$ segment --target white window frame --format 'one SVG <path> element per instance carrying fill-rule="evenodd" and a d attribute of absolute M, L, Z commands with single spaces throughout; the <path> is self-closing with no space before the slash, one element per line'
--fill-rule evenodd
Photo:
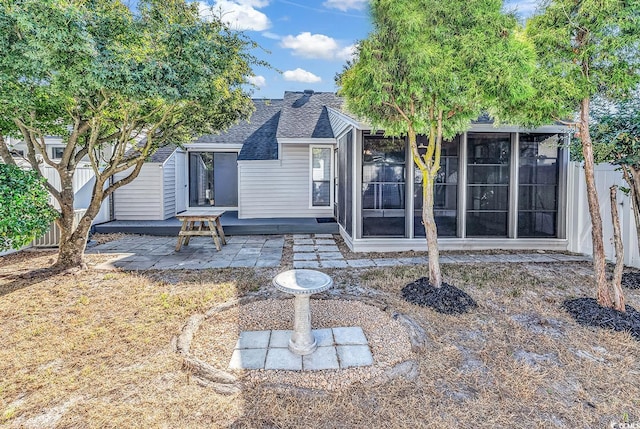
<path fill-rule="evenodd" d="M 334 194 L 334 188 L 335 184 L 334 173 L 335 165 L 333 153 L 334 145 L 310 145 L 309 148 L 309 209 L 326 209 L 332 211 L 333 209 L 335 199 Z M 329 150 L 330 154 L 329 158 L 330 162 L 329 182 L 330 194 L 330 200 L 328 205 L 317 206 L 313 204 L 313 149 L 324 149 Z"/>

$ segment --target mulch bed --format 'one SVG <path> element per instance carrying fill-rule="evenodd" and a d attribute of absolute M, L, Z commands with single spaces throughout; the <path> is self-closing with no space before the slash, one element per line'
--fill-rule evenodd
<path fill-rule="evenodd" d="M 627 272 L 622 275 L 622 286 L 627 288 L 630 289 L 640 289 L 640 272 Z"/>
<path fill-rule="evenodd" d="M 402 295 L 405 300 L 409 302 L 420 306 L 433 308 L 436 311 L 445 314 L 459 314 L 466 313 L 469 309 L 477 307 L 477 303 L 466 293 L 460 289 L 447 283 L 443 282 L 440 288 L 433 287 L 429 282 L 428 278 L 423 277 L 415 281 L 406 285 L 402 290 Z"/>
<path fill-rule="evenodd" d="M 631 306 L 627 304 L 625 314 L 614 309 L 600 306 L 594 298 L 577 298 L 563 301 L 562 307 L 571 314 L 574 319 L 581 325 L 611 329 L 617 331 L 628 331 L 635 338 L 640 341 L 640 313 Z"/>

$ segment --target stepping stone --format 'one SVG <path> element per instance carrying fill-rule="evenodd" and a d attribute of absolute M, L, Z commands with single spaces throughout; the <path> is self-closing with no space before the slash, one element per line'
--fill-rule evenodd
<path fill-rule="evenodd" d="M 317 259 L 317 255 L 314 251 L 314 253 L 294 253 L 293 258 L 294 261 L 305 261 L 312 260 L 316 261 Z"/>
<path fill-rule="evenodd" d="M 351 367 L 368 366 L 373 364 L 373 358 L 370 350 L 367 345 L 346 345 L 336 347 L 341 368 L 343 369 Z"/>
<path fill-rule="evenodd" d="M 314 252 L 315 250 L 315 246 L 311 245 L 294 245 L 293 247 L 293 251 L 296 252 Z"/>
<path fill-rule="evenodd" d="M 331 234 L 314 234 L 314 237 L 317 238 L 323 239 L 325 238 L 329 238 L 333 239 L 333 235 Z"/>
<path fill-rule="evenodd" d="M 367 345 L 368 343 L 363 331 L 361 327 L 340 327 L 336 328 L 332 328 L 334 338 L 337 345 Z"/>
<path fill-rule="evenodd" d="M 346 261 L 350 267 L 358 268 L 365 267 L 370 267 L 375 266 L 375 263 L 370 259 L 360 259 L 356 260 L 348 260 Z"/>
<path fill-rule="evenodd" d="M 265 365 L 265 360 L 267 352 L 267 349 L 263 348 L 261 349 L 236 349 L 233 353 L 229 364 L 229 368 L 234 369 L 263 369 Z"/>
<path fill-rule="evenodd" d="M 311 268 L 311 269 L 316 268 L 320 268 L 320 263 L 317 261 L 294 261 L 293 264 L 294 269 L 298 269 Z"/>
<path fill-rule="evenodd" d="M 305 238 L 307 239 L 294 239 L 294 244 L 297 245 L 312 245 L 314 244 L 314 240 L 310 238 Z"/>
<path fill-rule="evenodd" d="M 266 348 L 268 347 L 271 331 L 265 330 L 267 331 L 242 331 L 238 340 L 236 344 L 235 349 L 251 349 Z"/>
<path fill-rule="evenodd" d="M 345 268 L 348 266 L 347 265 L 346 261 L 342 260 L 322 260 L 320 263 L 323 268 Z"/>
<path fill-rule="evenodd" d="M 339 248 L 335 245 L 317 245 L 315 250 L 319 252 L 339 252 Z M 295 250 L 295 245 L 294 247 L 294 252 Z"/>
<path fill-rule="evenodd" d="M 322 329 L 318 329 L 312 330 L 314 336 L 316 340 L 318 347 L 333 346 L 334 342 L 333 332 L 331 328 L 326 328 Z"/>
<path fill-rule="evenodd" d="M 269 345 L 270 348 L 288 348 L 289 339 L 291 338 L 292 332 L 291 330 L 272 330 Z"/>
<path fill-rule="evenodd" d="M 328 347 L 318 347 L 312 354 L 304 356 L 302 362 L 304 370 L 315 370 L 338 369 L 340 368 L 337 356 L 337 352 L 335 347 L 330 346 Z"/>
<path fill-rule="evenodd" d="M 332 239 L 316 239 L 315 244 L 320 245 L 336 245 L 335 241 Z"/>
<path fill-rule="evenodd" d="M 334 260 L 343 260 L 344 258 L 341 252 L 325 252 L 318 255 L 323 259 Z"/>
<path fill-rule="evenodd" d="M 267 370 L 302 370 L 302 357 L 293 353 L 287 348 L 270 348 L 267 353 L 266 360 L 264 368 Z"/>

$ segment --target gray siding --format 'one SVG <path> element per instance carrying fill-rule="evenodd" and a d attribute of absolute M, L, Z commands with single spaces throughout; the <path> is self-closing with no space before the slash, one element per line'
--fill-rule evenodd
<path fill-rule="evenodd" d="M 346 129 L 350 127 L 350 124 L 346 122 L 337 115 L 332 109 L 328 109 L 328 113 L 329 119 L 334 136 L 339 137 Z"/>
<path fill-rule="evenodd" d="M 163 174 L 163 214 L 165 219 L 172 217 L 176 214 L 176 196 L 175 192 L 176 174 L 176 157 L 174 152 L 164 163 L 162 168 Z"/>
<path fill-rule="evenodd" d="M 322 208 L 310 208 L 310 173 L 309 156 L 310 150 L 308 145 L 281 145 L 281 159 L 269 161 L 239 161 L 239 218 L 318 217 L 328 217 L 333 215 L 332 207 Z"/>
<path fill-rule="evenodd" d="M 142 168 L 138 177 L 128 184 L 115 191 L 115 218 L 118 220 L 165 220 L 162 199 L 163 201 L 163 179 L 162 174 L 163 170 L 158 163 L 145 163 Z M 116 175 L 116 179 L 125 177 L 129 171 Z"/>

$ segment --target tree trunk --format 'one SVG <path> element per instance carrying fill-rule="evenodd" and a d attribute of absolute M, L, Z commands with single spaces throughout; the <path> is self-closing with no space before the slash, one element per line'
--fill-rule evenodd
<path fill-rule="evenodd" d="M 624 177 L 630 188 L 630 192 L 632 203 L 632 210 L 634 215 L 639 253 L 640 251 L 640 169 L 627 165 L 622 166 Z"/>
<path fill-rule="evenodd" d="M 624 267 L 624 253 L 623 244 L 621 236 L 619 217 L 617 206 L 617 191 L 618 189 L 615 185 L 610 187 L 610 193 L 611 209 L 613 228 L 613 233 L 615 248 L 615 254 L 616 262 L 613 277 L 611 281 L 611 293 L 613 297 L 614 308 L 619 311 L 625 312 L 625 301 L 621 285 L 621 281 Z"/>
<path fill-rule="evenodd" d="M 600 305 L 607 307 L 613 307 L 613 298 L 610 293 L 606 276 L 606 264 L 603 238 L 602 221 L 600 213 L 600 207 L 595 183 L 594 164 L 594 156 L 589 127 L 589 98 L 584 98 L 581 103 L 579 128 L 578 134 L 581 141 L 582 151 L 584 159 L 584 164 L 588 206 L 591 220 L 592 233 L 593 261 L 596 287 L 597 291 L 597 300 Z"/>
<path fill-rule="evenodd" d="M 442 279 L 439 261 L 439 249 L 437 241 L 437 227 L 435 221 L 433 209 L 434 203 L 434 190 L 435 176 L 430 170 L 423 172 L 423 198 L 422 219 L 424 224 L 428 249 L 429 275 L 429 281 L 432 286 L 438 288 L 442 286 Z"/>

